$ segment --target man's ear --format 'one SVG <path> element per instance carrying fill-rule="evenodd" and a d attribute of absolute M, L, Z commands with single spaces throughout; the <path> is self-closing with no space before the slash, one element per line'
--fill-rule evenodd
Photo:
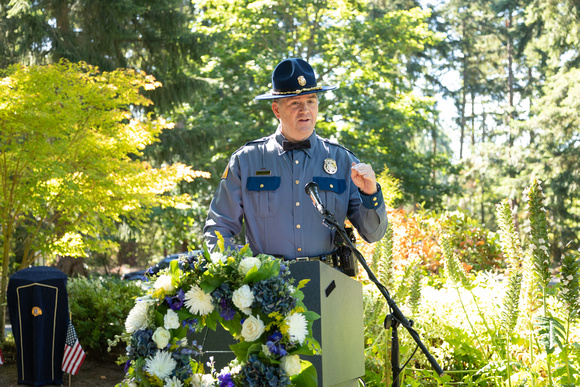
<path fill-rule="evenodd" d="M 272 110 L 275 115 L 277 119 L 280 119 L 280 115 L 278 102 L 277 101 L 273 101 L 272 104 Z"/>

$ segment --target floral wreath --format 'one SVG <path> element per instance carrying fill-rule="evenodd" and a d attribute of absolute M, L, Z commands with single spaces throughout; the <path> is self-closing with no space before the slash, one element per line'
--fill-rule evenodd
<path fill-rule="evenodd" d="M 201 255 L 190 257 L 185 256 L 171 262 L 170 267 L 151 276 L 142 285 L 147 294 L 137 299 L 125 322 L 125 333 L 116 339 L 115 344 L 121 339 L 127 343 L 127 354 L 119 358 L 119 364 L 125 363 L 125 378 L 118 386 L 134 387 L 141 386 L 179 387 L 190 386 L 317 386 L 317 374 L 314 365 L 298 356 L 320 354 L 320 345 L 312 336 L 312 323 L 321 316 L 305 308 L 303 301 L 304 295 L 301 290 L 309 280 L 303 280 L 295 287 L 288 267 L 280 260 L 268 255 L 253 256 L 248 246 L 236 251 L 225 250 L 223 237 L 218 235 L 218 251 L 211 253 L 205 248 Z M 236 358 L 218 373 L 211 361 L 206 364 L 207 369 L 195 358 L 203 353 L 195 341 L 188 343 L 187 333 L 199 332 L 205 327 L 215 330 L 219 322 L 238 342 L 230 346 Z"/>

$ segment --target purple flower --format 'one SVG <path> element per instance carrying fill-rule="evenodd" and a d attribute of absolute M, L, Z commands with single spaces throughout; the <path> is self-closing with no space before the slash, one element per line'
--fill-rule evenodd
<path fill-rule="evenodd" d="M 285 349 L 284 345 L 280 342 L 284 336 L 279 332 L 277 331 L 267 338 L 266 344 L 268 351 L 272 354 L 281 357 L 285 356 L 289 353 Z"/>
<path fill-rule="evenodd" d="M 225 373 L 227 374 L 222 374 L 218 376 L 218 381 L 220 382 L 219 387 L 234 387 L 235 385 L 231 377 L 231 374 L 229 373 Z"/>
<path fill-rule="evenodd" d="M 233 309 L 228 299 L 221 299 L 219 303 L 220 309 L 220 316 L 224 318 L 227 322 L 228 321 L 232 320 L 235 316 L 236 312 L 234 308 Z"/>
<path fill-rule="evenodd" d="M 189 319 L 182 321 L 182 323 L 183 327 L 187 327 L 189 333 L 194 333 L 195 331 L 195 326 L 196 326 L 198 322 L 197 319 Z"/>
<path fill-rule="evenodd" d="M 218 300 L 218 305 L 219 313 L 221 317 L 228 321 L 232 320 L 235 316 L 236 312 L 234 308 L 232 299 L 233 293 L 228 283 L 223 283 L 216 289 L 212 293 L 213 297 Z"/>
<path fill-rule="evenodd" d="M 179 311 L 183 307 L 185 294 L 183 290 L 184 289 L 179 289 L 176 295 L 171 297 L 170 296 L 166 296 L 166 301 L 169 305 L 171 309 L 175 311 Z"/>

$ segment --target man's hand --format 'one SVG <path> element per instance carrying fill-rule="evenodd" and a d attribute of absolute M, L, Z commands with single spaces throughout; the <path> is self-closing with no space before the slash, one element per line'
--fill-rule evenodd
<path fill-rule="evenodd" d="M 353 162 L 351 168 L 351 177 L 355 185 L 363 192 L 368 195 L 374 195 L 377 191 L 376 178 L 375 173 L 371 166 L 362 162 L 357 164 Z"/>

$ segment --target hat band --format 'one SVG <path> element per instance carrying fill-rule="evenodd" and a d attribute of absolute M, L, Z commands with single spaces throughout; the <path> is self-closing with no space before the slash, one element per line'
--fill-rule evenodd
<path fill-rule="evenodd" d="M 299 94 L 303 92 L 306 92 L 318 90 L 322 90 L 322 86 L 317 86 L 309 88 L 304 88 L 299 90 L 291 91 L 284 91 L 286 92 L 278 91 L 272 91 L 272 95 L 284 95 L 295 94 Z"/>

